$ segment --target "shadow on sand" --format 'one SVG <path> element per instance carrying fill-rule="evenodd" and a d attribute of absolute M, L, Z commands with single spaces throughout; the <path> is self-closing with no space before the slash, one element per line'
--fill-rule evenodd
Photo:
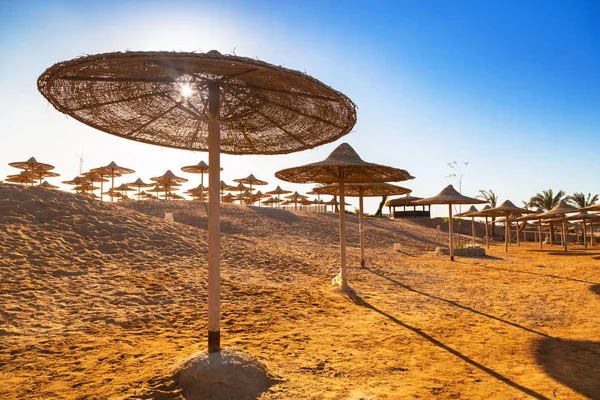
<path fill-rule="evenodd" d="M 536 399 L 548 399 L 548 398 L 533 390 L 518 384 L 505 376 L 475 361 L 463 354 L 439 341 L 421 330 L 412 326 L 377 308 L 364 300 L 351 289 L 345 293 L 356 305 L 367 308 L 381 315 L 396 324 L 422 337 L 433 344 L 459 358 L 474 367 L 482 371 L 529 396 Z M 544 339 L 550 342 L 555 341 L 552 339 Z"/>
<path fill-rule="evenodd" d="M 544 339 L 538 339 L 535 344 L 535 355 L 538 362 L 549 376 L 555 380 L 567 386 L 581 394 L 592 399 L 600 399 L 600 342 L 571 340 L 563 340 L 559 341 Z"/>
<path fill-rule="evenodd" d="M 248 206 L 248 208 L 266 217 L 280 221 L 288 223 L 292 222 L 296 222 L 300 219 L 297 215 L 287 210 L 281 209 L 264 207 Z"/>
<path fill-rule="evenodd" d="M 597 284 L 592 286 L 591 285 L 590 290 L 596 294 L 600 295 L 600 284 Z"/>
<path fill-rule="evenodd" d="M 547 334 L 521 325 L 477 310 L 467 306 L 462 305 L 454 301 L 445 299 L 419 290 L 413 288 L 407 285 L 388 277 L 381 273 L 365 267 L 364 269 L 397 285 L 409 291 L 420 294 L 427 297 L 444 302 L 453 306 L 476 314 L 482 316 L 501 322 L 526 331 L 532 333 L 542 336 L 549 339 L 556 339 Z"/>
<path fill-rule="evenodd" d="M 600 283 L 587 281 L 579 279 L 559 276 L 550 274 L 536 273 L 537 272 L 524 271 L 513 269 L 497 267 L 479 264 L 473 264 L 474 267 L 481 267 L 485 268 L 498 270 L 511 272 L 518 273 L 534 275 L 553 278 L 558 279 L 571 281 L 591 284 L 597 285 Z"/>

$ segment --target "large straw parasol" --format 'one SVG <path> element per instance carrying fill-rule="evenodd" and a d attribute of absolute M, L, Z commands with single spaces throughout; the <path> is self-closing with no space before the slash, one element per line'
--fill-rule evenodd
<path fill-rule="evenodd" d="M 359 197 L 359 230 L 360 242 L 361 266 L 365 267 L 364 234 L 365 229 L 364 220 L 363 197 L 384 196 L 388 196 L 408 194 L 413 190 L 402 187 L 386 183 L 358 183 L 356 184 L 349 184 L 345 185 L 345 195 L 351 197 Z M 327 186 L 314 188 L 312 191 L 318 194 L 338 195 L 340 190 L 339 184 L 335 184 Z"/>
<path fill-rule="evenodd" d="M 171 170 L 167 170 L 162 176 L 154 177 L 149 179 L 157 184 L 164 187 L 166 201 L 170 198 L 171 188 L 179 186 L 178 184 L 189 181 L 185 178 L 179 177 L 175 175 Z"/>
<path fill-rule="evenodd" d="M 596 204 L 589 206 L 578 209 L 581 211 L 591 211 L 593 212 L 600 211 L 600 204 Z"/>
<path fill-rule="evenodd" d="M 455 190 L 452 185 L 449 185 L 435 196 L 413 201 L 413 204 L 436 205 L 448 205 L 449 213 L 449 246 L 450 260 L 454 262 L 453 228 L 452 204 L 482 204 L 487 202 L 485 201 L 465 196 Z"/>
<path fill-rule="evenodd" d="M 308 75 L 253 59 L 222 54 L 214 50 L 207 53 L 143 52 L 110 53 L 83 57 L 56 64 L 44 72 L 38 80 L 38 89 L 57 109 L 91 126 L 111 134 L 137 141 L 168 147 L 209 152 L 208 263 L 208 345 L 209 352 L 218 352 L 220 348 L 220 212 L 219 204 L 220 153 L 239 154 L 287 154 L 332 142 L 350 132 L 356 122 L 356 108 L 350 99 Z"/>
<path fill-rule="evenodd" d="M 561 230 L 562 242 L 564 251 L 568 251 L 567 239 L 566 230 L 566 214 L 573 213 L 578 213 L 578 208 L 572 206 L 567 203 L 566 200 L 561 200 L 555 207 L 543 213 L 536 215 L 540 218 L 544 219 L 556 217 L 561 224 Z M 556 221 L 548 221 L 551 223 Z"/>
<path fill-rule="evenodd" d="M 380 182 L 401 181 L 414 178 L 407 171 L 363 161 L 352 147 L 348 143 L 344 143 L 339 146 L 323 161 L 278 171 L 275 175 L 278 179 L 295 183 L 312 183 L 339 184 L 340 210 L 340 242 L 341 264 L 341 282 L 343 289 L 347 288 L 346 263 L 345 212 L 345 184 L 352 183 L 373 183 Z"/>
<path fill-rule="evenodd" d="M 118 165 L 113 161 L 106 166 L 92 169 L 91 168 L 91 172 L 95 172 L 102 178 L 105 176 L 111 178 L 111 189 L 115 188 L 114 187 L 114 178 L 127 174 L 130 174 L 136 172 L 132 169 L 122 167 Z M 114 191 L 105 192 L 111 194 L 111 203 L 114 199 Z M 68 111 L 67 114 L 72 115 Z M 101 192 L 103 189 L 101 184 L 101 186 Z M 76 116 L 73 117 L 77 118 Z"/>
<path fill-rule="evenodd" d="M 510 231 L 511 223 L 510 216 L 517 214 L 528 214 L 533 213 L 533 211 L 518 207 L 513 204 L 510 200 L 506 200 L 501 204 L 497 207 L 491 208 L 481 213 L 491 217 L 492 216 L 502 216 L 506 217 L 505 228 L 505 252 L 508 252 L 508 246 L 510 242 Z M 517 241 L 519 240 L 519 236 L 517 233 Z"/>
<path fill-rule="evenodd" d="M 199 197 L 199 201 L 204 201 L 204 174 L 207 174 L 209 171 L 209 166 L 204 161 L 200 161 L 197 165 L 185 166 L 181 168 L 182 171 L 190 173 L 201 174 L 201 182 L 199 188 L 200 188 Z M 219 168 L 221 172 L 224 168 Z"/>

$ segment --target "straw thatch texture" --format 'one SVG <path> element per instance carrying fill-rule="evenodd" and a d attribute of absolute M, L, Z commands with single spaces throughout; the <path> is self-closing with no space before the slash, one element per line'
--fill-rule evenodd
<path fill-rule="evenodd" d="M 451 204 L 483 204 L 488 202 L 483 200 L 464 196 L 454 189 L 452 185 L 448 185 L 448 186 L 435 196 L 429 198 L 413 201 L 413 204 L 418 205 Z"/>
<path fill-rule="evenodd" d="M 343 143 L 334 150 L 325 160 L 301 166 L 286 169 L 276 172 L 275 176 L 279 179 L 290 182 L 297 183 L 324 183 L 331 184 L 340 182 L 342 180 L 346 183 L 362 183 L 385 182 L 401 181 L 415 178 L 406 171 L 399 169 L 363 161 L 352 147 L 347 143 Z"/>
<path fill-rule="evenodd" d="M 26 161 L 18 162 L 12 162 L 7 165 L 16 168 L 25 170 L 48 171 L 54 169 L 55 167 L 49 164 L 43 163 L 38 162 L 34 157 L 32 157 Z"/>
<path fill-rule="evenodd" d="M 216 82 L 220 87 L 220 108 L 218 117 L 221 127 L 221 152 L 232 154 L 284 154 L 306 149 L 334 141 L 349 132 L 356 122 L 356 106 L 349 98 L 319 81 L 303 73 L 245 57 L 222 55 L 216 51 L 205 53 L 163 52 L 116 52 L 81 57 L 56 64 L 46 70 L 38 79 L 38 89 L 56 109 L 84 123 L 107 133 L 137 141 L 168 147 L 196 150 L 208 150 L 208 87 Z"/>
<path fill-rule="evenodd" d="M 399 186 L 386 183 L 360 183 L 358 184 L 349 184 L 345 185 L 345 196 L 350 197 L 357 197 L 361 196 L 366 197 L 378 196 L 399 195 L 411 193 L 413 190 Z M 339 184 L 333 184 L 328 186 L 313 188 L 313 193 L 318 194 L 337 195 L 339 191 Z"/>
<path fill-rule="evenodd" d="M 416 197 L 408 195 L 407 196 L 388 200 L 385 202 L 385 206 L 388 207 L 414 206 L 413 201 L 419 200 L 423 199 L 420 197 Z"/>

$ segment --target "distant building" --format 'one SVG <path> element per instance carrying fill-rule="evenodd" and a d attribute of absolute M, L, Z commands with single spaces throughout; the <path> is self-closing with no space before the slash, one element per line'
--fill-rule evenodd
<path fill-rule="evenodd" d="M 412 202 L 423 198 L 415 197 L 408 195 L 406 196 L 386 201 L 385 206 L 389 207 L 389 214 L 391 219 L 400 218 L 408 218 L 425 217 L 430 218 L 430 205 L 414 205 Z M 398 207 L 402 210 L 397 211 Z"/>

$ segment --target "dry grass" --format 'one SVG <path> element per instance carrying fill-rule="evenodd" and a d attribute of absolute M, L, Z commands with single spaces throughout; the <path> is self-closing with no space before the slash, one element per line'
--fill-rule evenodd
<path fill-rule="evenodd" d="M 430 255 L 434 247 L 446 242 L 445 234 L 409 221 L 367 220 L 368 269 L 350 268 L 349 277 L 355 295 L 345 295 L 330 287 L 331 278 L 337 271 L 337 220 L 335 216 L 227 205 L 223 207 L 222 341 L 225 346 L 243 349 L 259 357 L 280 380 L 260 399 L 388 399 L 411 398 L 517 399 L 526 398 L 600 398 L 600 344 L 597 331 L 600 307 L 600 248 L 576 248 L 566 255 L 557 248 L 539 251 L 532 244 L 514 245 L 506 255 L 501 245 L 493 246 L 488 258 L 448 260 Z M 180 398 L 170 379 L 170 370 L 176 362 L 206 347 L 206 211 L 201 203 L 155 202 L 121 206 L 101 203 L 65 193 L 0 185 L 0 398 Z M 350 265 L 358 265 L 357 217 L 348 216 Z M 173 211 L 176 223 L 170 225 L 157 217 Z M 403 254 L 391 251 L 393 242 L 403 243 Z"/>

